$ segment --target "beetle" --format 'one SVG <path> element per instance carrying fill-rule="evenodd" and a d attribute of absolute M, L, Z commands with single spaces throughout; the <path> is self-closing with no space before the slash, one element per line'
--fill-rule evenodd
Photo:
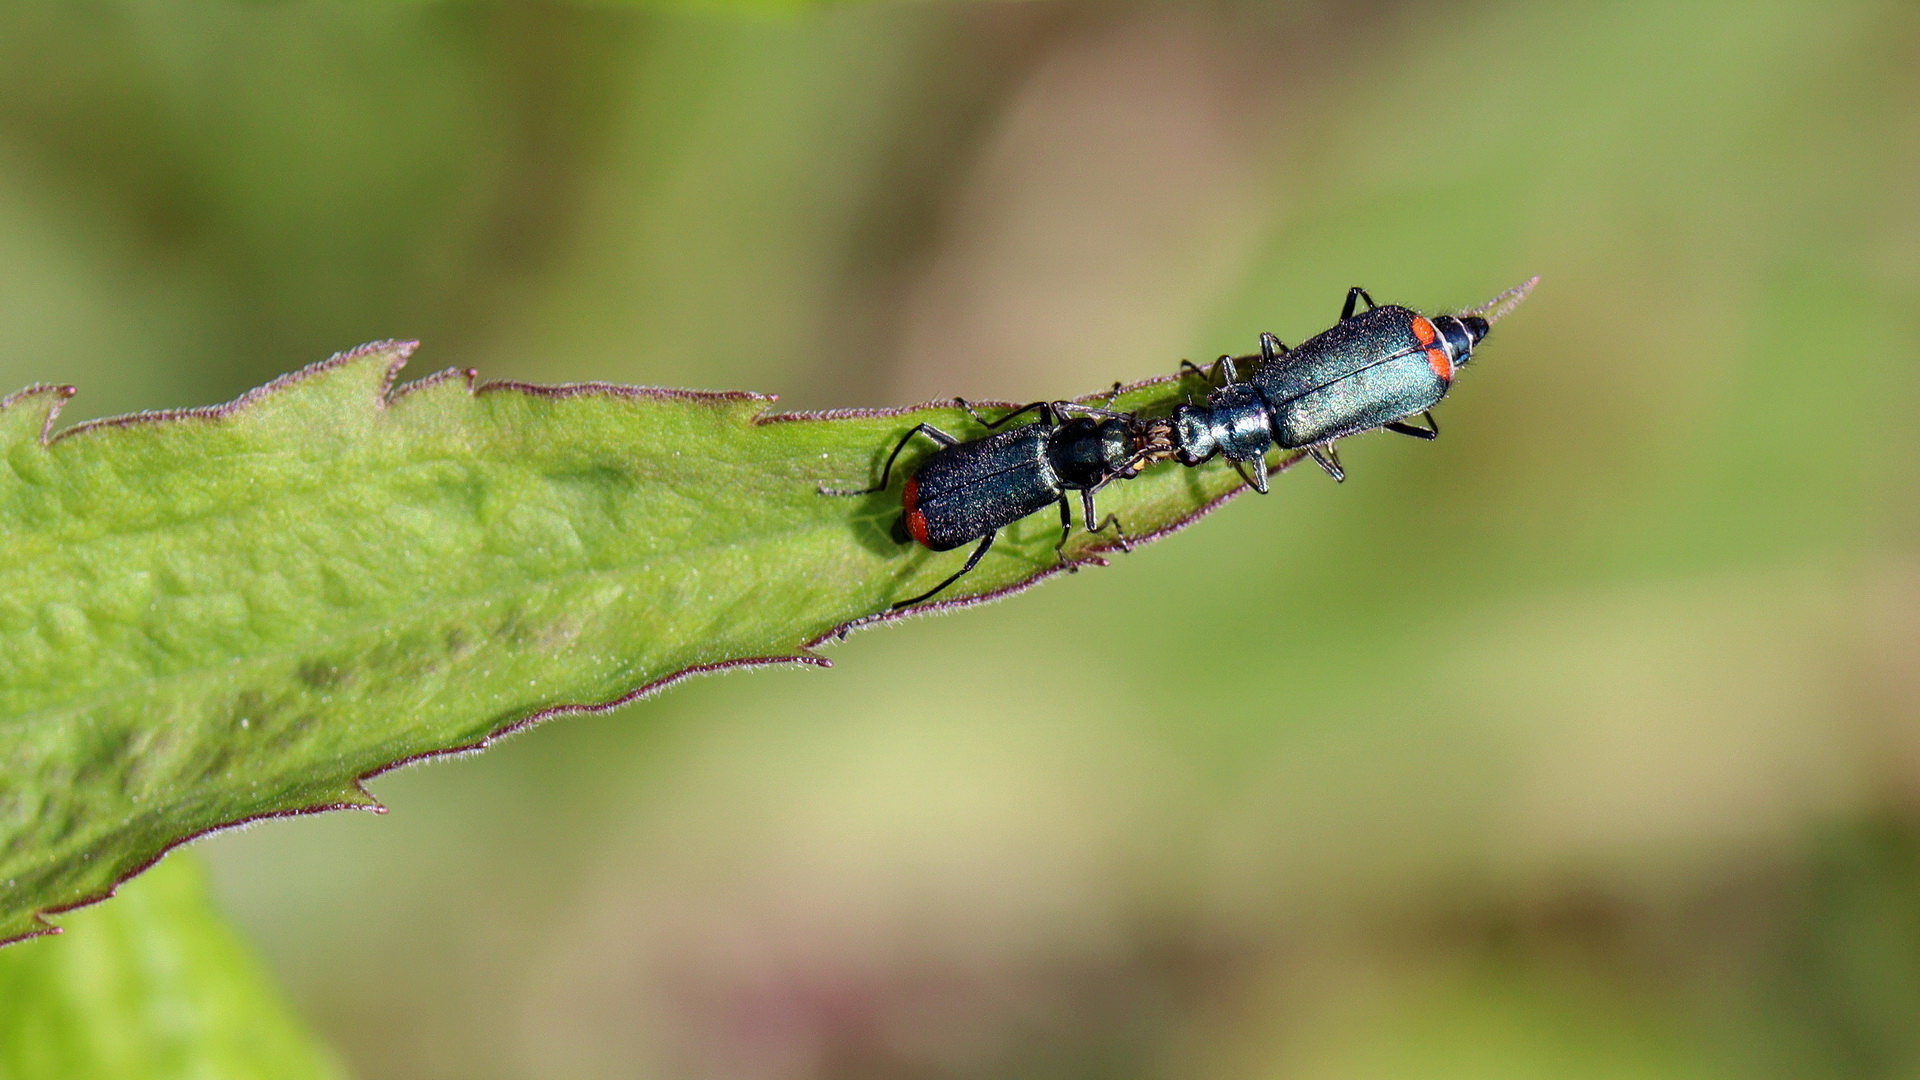
<path fill-rule="evenodd" d="M 1260 361 L 1248 381 L 1236 381 L 1232 358 L 1222 357 L 1212 369 L 1226 383 L 1210 393 L 1204 405 L 1179 405 L 1173 416 L 1175 457 L 1193 467 L 1219 454 L 1233 461 L 1259 493 L 1268 492 L 1265 455 L 1270 448 L 1304 449 L 1338 482 L 1345 477 L 1333 444 L 1343 437 L 1378 428 L 1431 441 L 1439 432 L 1430 410 L 1446 395 L 1458 370 L 1470 361 L 1474 349 L 1489 331 L 1493 304 L 1518 302 L 1533 285 L 1531 281 L 1473 312 L 1429 317 L 1404 307 L 1376 304 L 1364 288 L 1351 287 L 1336 325 L 1291 350 L 1272 334 L 1261 334 Z M 1425 428 L 1405 422 L 1417 414 L 1425 417 Z M 1362 300 L 1368 310 L 1355 312 Z"/>
<path fill-rule="evenodd" d="M 924 422 L 905 433 L 890 452 L 877 485 L 855 490 L 818 489 L 825 495 L 867 495 L 887 490 L 894 465 L 911 440 L 922 435 L 939 447 L 915 469 L 902 491 L 902 527 L 911 539 L 936 552 L 979 541 L 960 570 L 919 596 L 890 605 L 894 610 L 929 600 L 975 569 L 1005 526 L 1057 502 L 1063 529 L 1055 551 L 1062 560 L 1073 526 L 1070 492 L 1079 490 L 1085 527 L 1094 534 L 1112 526 L 1123 542 L 1127 540 L 1116 516 L 1098 521 L 1093 495 L 1114 480 L 1133 478 L 1148 465 L 1174 458 L 1190 468 L 1223 455 L 1264 495 L 1268 490 L 1265 456 L 1271 448 L 1304 449 L 1338 482 L 1345 477 L 1333 444 L 1340 438 L 1378 428 L 1431 441 L 1439 432 L 1431 412 L 1493 323 L 1525 298 L 1536 278 L 1467 313 L 1429 316 L 1395 305 L 1377 305 L 1363 287 L 1350 288 L 1337 325 L 1290 350 L 1270 333 L 1262 334 L 1259 363 L 1248 380 L 1238 380 L 1233 356 L 1220 358 L 1208 383 L 1224 378 L 1201 405 L 1182 403 L 1168 416 L 1156 418 L 1063 401 L 1030 403 L 989 423 L 962 399 L 954 401 L 990 432 L 967 442 Z M 1038 421 L 1001 431 L 1012 419 L 1032 412 Z M 1414 415 L 1425 415 L 1425 428 L 1405 422 Z M 1183 368 L 1207 375 L 1183 360 Z"/>
<path fill-rule="evenodd" d="M 992 546 L 1001 528 L 1057 502 L 1063 530 L 1055 551 L 1061 559 L 1073 526 L 1070 492 L 1079 491 L 1085 528 L 1095 534 L 1111 526 L 1124 542 L 1125 532 L 1115 515 L 1098 522 L 1093 495 L 1114 480 L 1132 478 L 1145 463 L 1171 454 L 1164 422 L 1152 423 L 1125 412 L 1061 401 L 1031 403 L 988 423 L 964 401 L 955 400 L 991 433 L 967 442 L 925 422 L 908 431 L 894 447 L 875 486 L 857 490 L 819 489 L 827 495 L 867 495 L 887 490 L 895 461 L 917 435 L 931 440 L 940 448 L 918 465 L 902 490 L 902 525 L 910 538 L 933 551 L 948 551 L 979 540 L 961 569 L 925 593 L 890 605 L 894 610 L 930 599 L 973 570 Z M 1027 413 L 1037 413 L 1037 421 L 1004 430 L 994 430 Z"/>

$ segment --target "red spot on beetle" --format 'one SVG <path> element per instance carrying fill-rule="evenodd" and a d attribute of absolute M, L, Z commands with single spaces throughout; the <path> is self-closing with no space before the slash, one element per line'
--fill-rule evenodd
<path fill-rule="evenodd" d="M 912 538 L 923 546 L 931 546 L 928 539 L 927 524 L 924 513 L 917 505 L 918 485 L 918 476 L 909 479 L 903 490 L 902 499 L 905 510 L 905 520 L 908 533 Z"/>
<path fill-rule="evenodd" d="M 1415 315 L 1412 320 L 1412 330 L 1421 346 L 1433 346 L 1439 337 L 1437 330 L 1431 322 L 1423 316 Z"/>
<path fill-rule="evenodd" d="M 1445 350 L 1437 347 L 1427 349 L 1426 354 L 1429 365 L 1436 376 L 1443 381 L 1450 381 L 1453 375 L 1453 365 Z"/>

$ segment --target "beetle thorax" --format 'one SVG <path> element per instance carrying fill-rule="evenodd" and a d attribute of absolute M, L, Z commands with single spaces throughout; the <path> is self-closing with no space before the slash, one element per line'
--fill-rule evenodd
<path fill-rule="evenodd" d="M 1230 459 L 1244 461 L 1261 457 L 1274 444 L 1267 402 L 1252 383 L 1240 383 L 1221 388 L 1209 398 L 1213 439 L 1222 454 Z"/>

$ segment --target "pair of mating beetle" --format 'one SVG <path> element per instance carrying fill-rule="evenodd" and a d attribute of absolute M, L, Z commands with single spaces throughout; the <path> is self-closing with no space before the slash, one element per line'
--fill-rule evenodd
<path fill-rule="evenodd" d="M 896 609 L 928 601 L 974 569 L 993 544 L 1000 528 L 1057 502 L 1062 516 L 1061 550 L 1073 529 L 1069 492 L 1079 491 L 1085 527 L 1096 534 L 1111 526 L 1124 538 L 1118 518 L 1097 519 L 1093 495 L 1112 481 L 1132 478 L 1147 466 L 1169 458 L 1191 467 L 1222 455 L 1263 495 L 1268 489 L 1266 455 L 1273 448 L 1306 450 L 1337 482 L 1345 477 L 1333 445 L 1338 439 L 1379 428 L 1430 441 L 1439 434 L 1429 410 L 1440 401 L 1494 320 L 1525 296 L 1531 281 L 1472 312 L 1428 317 L 1401 306 L 1377 305 L 1360 286 L 1350 289 L 1336 325 L 1291 350 L 1271 334 L 1262 334 L 1259 362 L 1248 381 L 1236 381 L 1234 357 L 1217 360 L 1208 383 L 1223 381 L 1202 404 L 1180 404 L 1169 417 L 1154 418 L 1069 402 L 1035 402 L 988 422 L 963 401 L 957 402 L 993 433 L 965 442 L 925 422 L 906 433 L 890 453 L 877 485 L 859 490 L 821 489 L 825 495 L 864 495 L 886 490 L 894 463 L 915 436 L 924 436 L 941 447 L 914 471 L 902 491 L 904 531 L 917 542 L 937 552 L 980 541 L 960 570 L 927 592 L 892 605 Z M 1009 420 L 1035 413 L 1037 422 L 1002 431 Z M 1405 422 L 1416 414 L 1426 417 L 1425 428 Z"/>

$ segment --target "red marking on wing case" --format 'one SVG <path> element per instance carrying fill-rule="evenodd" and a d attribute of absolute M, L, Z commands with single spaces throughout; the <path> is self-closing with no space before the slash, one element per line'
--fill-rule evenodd
<path fill-rule="evenodd" d="M 909 479 L 903 490 L 902 499 L 905 510 L 905 521 L 910 536 L 923 546 L 931 546 L 928 539 L 927 524 L 924 513 L 917 505 L 918 485 L 918 476 Z"/>

